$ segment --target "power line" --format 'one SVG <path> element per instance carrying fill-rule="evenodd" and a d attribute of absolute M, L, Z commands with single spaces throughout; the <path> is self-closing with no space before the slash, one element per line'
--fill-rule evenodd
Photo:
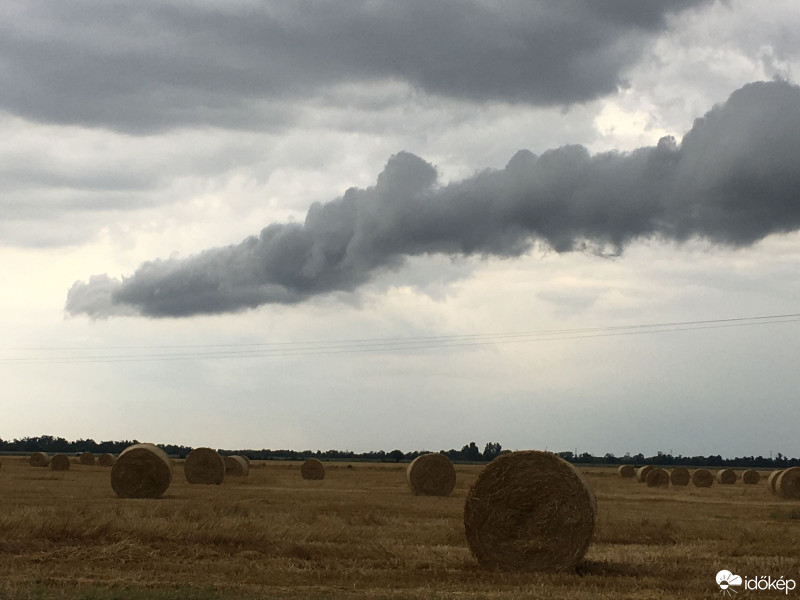
<path fill-rule="evenodd" d="M 276 358 L 332 354 L 421 351 L 492 345 L 654 334 L 799 322 L 800 313 L 790 314 L 706 320 L 667 322 L 587 328 L 429 336 L 377 338 L 362 338 L 330 340 L 229 344 L 161 345 L 139 346 L 63 346 L 14 348 L 9 350 L 36 352 L 33 356 L 0 358 L 0 364 L 66 364 L 258 358 Z M 41 355 L 46 352 L 62 352 L 58 355 Z"/>

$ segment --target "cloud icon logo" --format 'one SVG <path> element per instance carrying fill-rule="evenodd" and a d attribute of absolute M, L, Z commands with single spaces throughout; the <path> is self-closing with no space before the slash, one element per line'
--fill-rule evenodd
<path fill-rule="evenodd" d="M 719 586 L 721 591 L 726 594 L 730 595 L 731 592 L 737 593 L 736 590 L 729 589 L 733 586 L 742 586 L 742 577 L 734 574 L 727 570 L 720 570 L 716 575 L 716 582 Z"/>

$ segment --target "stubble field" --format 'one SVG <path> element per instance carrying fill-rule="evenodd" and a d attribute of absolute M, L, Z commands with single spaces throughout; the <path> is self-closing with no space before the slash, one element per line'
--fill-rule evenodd
<path fill-rule="evenodd" d="M 29 466 L 26 457 L 4 457 L 0 471 L 0 598 L 19 599 L 156 600 L 281 598 L 297 600 L 321 598 L 515 600 L 522 598 L 577 599 L 720 598 L 721 592 L 713 577 L 723 568 L 745 577 L 800 578 L 800 503 L 778 499 L 768 493 L 765 478 L 756 486 L 743 485 L 654 489 L 618 477 L 614 468 L 583 468 L 598 500 L 598 522 L 593 543 L 576 573 L 496 573 L 480 568 L 470 554 L 464 538 L 463 507 L 466 492 L 483 467 L 457 464 L 457 485 L 448 498 L 413 496 L 406 485 L 405 464 L 327 463 L 323 481 L 306 481 L 300 477 L 300 462 L 254 462 L 247 479 L 229 478 L 220 486 L 188 485 L 178 460 L 173 483 L 163 498 L 156 500 L 119 499 L 111 492 L 109 468 L 73 464 L 67 473 Z M 773 597 L 785 595 L 774 591 L 740 591 L 745 596 Z"/>

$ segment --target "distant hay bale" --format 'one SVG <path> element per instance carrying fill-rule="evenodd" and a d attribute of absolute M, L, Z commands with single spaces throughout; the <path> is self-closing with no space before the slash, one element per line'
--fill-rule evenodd
<path fill-rule="evenodd" d="M 225 461 L 218 452 L 210 448 L 204 447 L 200 447 L 192 450 L 186 458 L 183 465 L 185 477 L 188 483 L 193 484 L 209 484 L 218 485 L 222 483 L 224 479 L 226 471 Z"/>
<path fill-rule="evenodd" d="M 735 484 L 738 478 L 737 474 L 734 470 L 730 469 L 719 469 L 716 475 L 716 479 L 718 483 L 726 485 L 730 485 Z"/>
<path fill-rule="evenodd" d="M 242 477 L 246 477 L 249 473 L 249 463 L 245 457 L 238 455 L 230 455 L 223 458 L 226 472 L 226 475 Z"/>
<path fill-rule="evenodd" d="M 310 480 L 322 480 L 325 476 L 325 467 L 322 462 L 315 458 L 310 458 L 301 465 L 301 474 L 303 479 Z"/>
<path fill-rule="evenodd" d="M 647 474 L 656 467 L 652 465 L 644 465 L 646 466 L 639 467 L 636 471 L 636 475 L 637 481 L 642 482 L 646 482 Z"/>
<path fill-rule="evenodd" d="M 669 485 L 670 481 L 670 475 L 664 468 L 654 468 L 649 471 L 646 476 L 646 483 L 647 487 L 665 487 Z"/>
<path fill-rule="evenodd" d="M 743 484 L 748 485 L 754 485 L 758 483 L 760 479 L 760 475 L 757 470 L 749 469 L 743 472 L 742 476 L 742 480 Z"/>
<path fill-rule="evenodd" d="M 116 459 L 113 454 L 107 453 L 103 453 L 98 457 L 97 462 L 99 466 L 106 467 L 112 467 Z"/>
<path fill-rule="evenodd" d="M 80 456 L 80 464 L 85 465 L 95 465 L 95 459 L 94 454 L 88 451 L 84 451 Z"/>
<path fill-rule="evenodd" d="M 691 473 L 687 468 L 683 467 L 676 467 L 671 470 L 669 475 L 670 479 L 670 483 L 674 486 L 687 486 L 691 478 Z"/>
<path fill-rule="evenodd" d="M 484 468 L 467 494 L 464 510 L 465 535 L 471 552 L 480 565 L 489 568 L 510 571 L 572 571 L 586 553 L 595 527 L 597 507 L 594 494 L 580 471 L 566 461 L 551 453 L 539 451 L 518 451 L 498 456 Z"/>
<path fill-rule="evenodd" d="M 411 490 L 415 495 L 434 496 L 449 496 L 454 489 L 456 481 L 456 473 L 452 463 L 448 457 L 440 453 L 428 453 L 417 456 L 409 465 L 406 470 L 407 482 Z"/>
<path fill-rule="evenodd" d="M 700 468 L 702 469 L 696 469 L 692 474 L 691 480 L 694 486 L 703 488 L 712 486 L 714 481 L 714 476 L 709 470 Z"/>
<path fill-rule="evenodd" d="M 636 476 L 636 472 L 635 468 L 631 465 L 621 465 L 618 469 L 618 473 L 620 477 L 625 478 L 633 478 Z"/>
<path fill-rule="evenodd" d="M 776 494 L 782 498 L 787 499 L 800 499 L 800 467 L 791 467 L 784 470 L 776 477 L 775 484 Z"/>
<path fill-rule="evenodd" d="M 125 498 L 158 498 L 166 491 L 172 482 L 173 474 L 172 462 L 165 452 L 153 444 L 143 443 L 127 447 L 118 457 L 111 470 L 111 486 L 117 496 Z"/>
<path fill-rule="evenodd" d="M 780 470 L 775 470 L 770 473 L 768 477 L 768 485 L 769 489 L 772 494 L 776 494 L 776 485 L 777 479 L 784 470 L 778 469 Z"/>
<path fill-rule="evenodd" d="M 67 454 L 59 453 L 54 455 L 50 461 L 50 466 L 51 470 L 58 471 L 65 471 L 70 469 L 70 460 Z"/>
<path fill-rule="evenodd" d="M 45 467 L 49 466 L 51 458 L 47 453 L 41 452 L 34 452 L 29 459 L 29 464 L 34 467 Z"/>

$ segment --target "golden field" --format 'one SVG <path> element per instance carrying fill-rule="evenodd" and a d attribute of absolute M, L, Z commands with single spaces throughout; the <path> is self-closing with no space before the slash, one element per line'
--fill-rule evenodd
<path fill-rule="evenodd" d="M 743 485 L 654 489 L 618 477 L 615 469 L 595 467 L 583 469 L 598 499 L 598 521 L 595 538 L 584 561 L 574 573 L 503 573 L 484 570 L 472 559 L 464 538 L 463 509 L 465 494 L 482 467 L 458 464 L 456 489 L 450 497 L 417 497 L 410 493 L 405 478 L 406 464 L 326 463 L 326 479 L 312 482 L 301 478 L 299 462 L 253 462 L 248 479 L 228 478 L 219 486 L 188 485 L 179 460 L 175 466 L 173 483 L 163 498 L 156 500 L 117 499 L 110 487 L 110 468 L 73 463 L 66 473 L 30 467 L 26 457 L 6 457 L 0 469 L 0 599 L 38 599 L 137 600 L 316 598 L 507 600 L 524 598 L 575 599 L 721 598 L 714 576 L 723 568 L 745 577 L 800 578 L 800 503 L 778 499 L 767 491 L 765 476 L 755 487 Z M 743 596 L 772 597 L 780 592 L 738 590 Z"/>

